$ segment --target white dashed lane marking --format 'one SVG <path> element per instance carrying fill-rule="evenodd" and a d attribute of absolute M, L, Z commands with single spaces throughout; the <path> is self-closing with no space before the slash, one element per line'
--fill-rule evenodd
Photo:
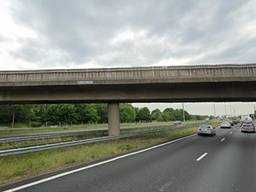
<path fill-rule="evenodd" d="M 208 153 L 205 153 L 203 154 L 199 157 L 195 160 L 198 161 L 199 161 L 203 159 Z"/>

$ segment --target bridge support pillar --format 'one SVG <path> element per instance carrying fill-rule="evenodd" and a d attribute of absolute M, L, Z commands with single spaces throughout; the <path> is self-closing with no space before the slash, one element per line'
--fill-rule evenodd
<path fill-rule="evenodd" d="M 109 103 L 108 106 L 108 124 L 109 136 L 119 136 L 120 134 L 120 116 L 119 107 L 119 103 Z"/>

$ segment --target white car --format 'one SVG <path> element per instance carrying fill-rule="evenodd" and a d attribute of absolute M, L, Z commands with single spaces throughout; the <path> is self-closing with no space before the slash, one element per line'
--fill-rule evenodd
<path fill-rule="evenodd" d="M 230 122 L 226 121 L 224 121 L 223 123 L 222 121 L 220 128 L 226 128 L 230 129 L 231 127 L 231 126 Z"/>
<path fill-rule="evenodd" d="M 244 121 L 241 123 L 241 132 L 250 132 L 255 133 L 256 129 L 255 131 L 255 127 L 252 121 L 248 120 Z"/>
<path fill-rule="evenodd" d="M 198 129 L 198 130 L 197 134 L 200 135 L 210 135 L 215 136 L 216 134 L 216 129 L 210 125 L 205 124 L 201 125 Z"/>

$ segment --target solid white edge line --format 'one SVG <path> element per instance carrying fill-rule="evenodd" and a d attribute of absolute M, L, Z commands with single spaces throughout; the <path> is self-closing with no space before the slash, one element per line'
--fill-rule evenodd
<path fill-rule="evenodd" d="M 193 135 L 186 136 L 181 138 L 164 143 L 157 145 L 144 149 L 130 153 L 123 155 L 107 160 L 94 164 L 83 167 L 70 171 L 59 174 L 43 179 L 36 181 L 14 188 L 3 191 L 1 192 L 14 192 L 23 189 L 46 182 L 52 180 L 69 175 L 75 173 L 88 169 L 102 165 L 115 161 L 121 159 L 148 151 L 168 145 L 174 143 L 178 141 L 184 140 L 191 137 L 195 136 L 197 134 L 193 134 Z"/>
<path fill-rule="evenodd" d="M 205 157 L 208 153 L 205 153 L 201 155 L 201 156 L 196 159 L 196 161 L 199 161 Z"/>

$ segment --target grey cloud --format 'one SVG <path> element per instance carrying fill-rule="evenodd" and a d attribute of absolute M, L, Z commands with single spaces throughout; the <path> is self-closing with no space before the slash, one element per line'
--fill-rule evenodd
<path fill-rule="evenodd" d="M 0 35 L 0 43 L 10 41 L 10 39 L 6 37 Z"/>
<path fill-rule="evenodd" d="M 214 63 L 223 62 L 228 63 L 233 60 L 234 61 L 243 61 L 243 63 L 255 63 L 256 57 L 255 58 L 256 46 L 255 48 L 256 42 L 256 37 L 254 38 L 250 39 L 240 42 L 240 43 L 226 49 L 219 53 L 215 53 L 208 55 L 207 59 L 208 63 Z"/>
<path fill-rule="evenodd" d="M 239 35 L 240 25 L 236 23 L 240 16 L 251 13 L 238 11 L 246 7 L 249 1 L 238 0 L 232 1 L 217 1 L 192 0 L 186 1 L 164 0 L 160 1 L 154 0 L 136 0 L 124 1 L 110 0 L 106 1 L 102 0 L 77 0 L 73 1 L 65 0 L 39 0 L 35 1 L 31 0 L 24 0 L 22 1 L 14 0 L 12 8 L 13 17 L 18 24 L 32 29 L 37 33 L 38 39 L 31 41 L 31 39 L 23 39 L 21 48 L 17 51 L 12 53 L 15 56 L 31 62 L 36 62 L 39 66 L 43 64 L 51 63 L 67 65 L 71 62 L 79 64 L 88 62 L 92 60 L 102 66 L 139 66 L 151 64 L 170 58 L 191 58 L 191 63 L 202 62 L 241 62 L 245 61 L 253 46 L 255 48 L 255 41 L 249 43 L 247 38 L 245 42 L 237 43 L 231 47 L 228 43 L 232 42 L 232 35 Z M 146 31 L 145 36 L 132 39 L 128 39 L 120 42 L 116 45 L 111 44 L 111 40 L 126 29 L 136 32 L 142 31 Z M 221 49 L 221 46 L 228 47 L 220 53 L 216 52 L 216 48 Z M 256 60 L 256 56 L 250 55 L 250 61 Z M 199 59 L 195 59 L 200 54 L 205 55 Z M 164 37 L 164 43 L 159 43 L 162 37 Z M 234 53 L 239 56 L 231 57 Z M 227 44 L 224 41 L 228 39 Z"/>

